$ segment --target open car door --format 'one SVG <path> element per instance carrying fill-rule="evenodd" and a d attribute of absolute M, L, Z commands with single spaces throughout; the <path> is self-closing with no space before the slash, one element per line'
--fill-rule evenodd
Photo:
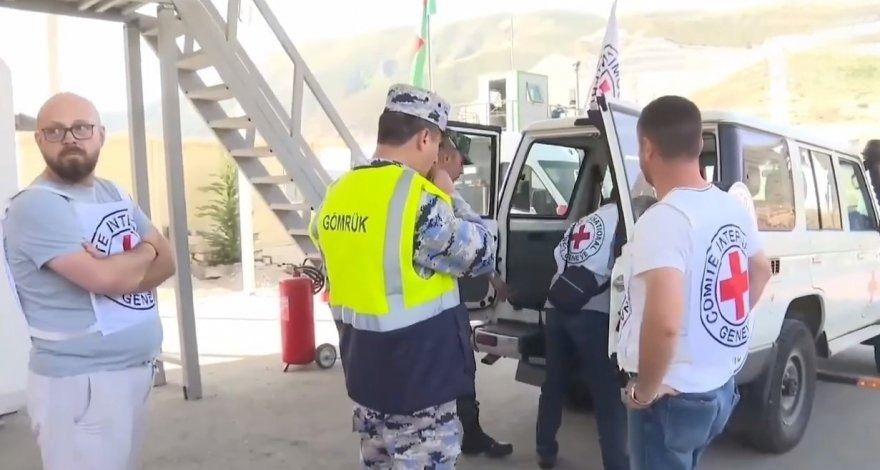
<path fill-rule="evenodd" d="M 499 184 L 503 175 L 500 174 L 500 160 L 501 128 L 497 126 L 489 126 L 460 122 L 450 121 L 446 127 L 470 138 L 470 145 L 467 152 L 473 164 L 465 166 L 463 174 L 455 184 L 455 188 L 459 193 L 483 219 L 492 221 L 491 226 L 495 228 L 496 242 L 498 238 L 496 221 Z M 460 278 L 459 283 L 461 299 L 470 310 L 483 309 L 493 305 L 496 295 L 488 280 L 488 276 Z"/>
<path fill-rule="evenodd" d="M 641 214 L 656 201 L 653 188 L 649 185 L 642 174 L 639 163 L 639 147 L 637 131 L 637 125 L 640 109 L 626 105 L 616 100 L 599 97 L 598 102 L 613 166 L 612 170 L 619 193 L 620 209 L 625 228 L 625 236 L 618 240 L 615 249 L 617 258 L 612 271 L 610 293 L 609 355 L 616 353 L 620 325 L 627 320 L 631 311 L 627 295 L 627 287 L 624 282 L 624 273 L 629 272 L 630 260 L 628 254 L 629 242 L 632 238 L 634 224 Z"/>
<path fill-rule="evenodd" d="M 630 188 L 643 179 L 639 170 L 636 125 L 639 113 L 637 109 L 602 100 L 603 107 L 578 118 L 545 123 L 525 131 L 506 177 L 498 217 L 501 239 L 499 251 L 500 265 L 510 290 L 510 302 L 496 304 L 493 309 L 493 321 L 476 329 L 474 341 L 479 352 L 518 359 L 517 380 L 536 385 L 542 382 L 545 350 L 542 317 L 550 282 L 557 268 L 553 252 L 560 240 L 573 223 L 613 198 L 613 187 L 618 189 L 621 227 L 608 228 L 607 233 L 622 234 L 614 237 L 619 252 L 631 235 L 635 218 Z M 617 312 L 623 302 L 622 274 L 626 267 L 617 262 L 613 272 L 612 324 L 617 325 Z"/>

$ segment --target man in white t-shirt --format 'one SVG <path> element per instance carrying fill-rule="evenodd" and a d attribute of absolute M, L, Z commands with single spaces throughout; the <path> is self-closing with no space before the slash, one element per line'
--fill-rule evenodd
<path fill-rule="evenodd" d="M 762 249 L 754 220 L 736 198 L 709 184 L 700 174 L 699 157 L 702 147 L 700 110 L 693 103 L 681 97 L 664 96 L 645 107 L 639 119 L 640 165 L 647 181 L 655 188 L 659 202 L 643 214 L 636 224 L 630 252 L 630 272 L 625 274 L 627 294 L 621 316 L 618 356 L 620 367 L 631 377 L 624 400 L 629 410 L 630 457 L 633 470 L 693 470 L 709 443 L 722 432 L 738 400 L 733 379 L 747 357 L 753 319 L 750 313 L 771 276 L 770 264 Z"/>
<path fill-rule="evenodd" d="M 610 199 L 595 211 L 575 222 L 565 233 L 553 253 L 558 267 L 551 286 L 568 267 L 584 267 L 594 279 L 591 286 L 579 286 L 597 293 L 577 311 L 564 311 L 553 306 L 548 299 L 545 332 L 546 376 L 541 389 L 536 427 L 536 448 L 541 469 L 555 468 L 559 446 L 556 437 L 561 424 L 564 397 L 575 376 L 583 380 L 593 399 L 604 470 L 629 470 L 626 442 L 626 409 L 620 401 L 620 386 L 617 368 L 607 354 L 610 300 L 608 287 L 613 263 L 614 240 L 619 217 L 617 199 L 615 190 Z"/>

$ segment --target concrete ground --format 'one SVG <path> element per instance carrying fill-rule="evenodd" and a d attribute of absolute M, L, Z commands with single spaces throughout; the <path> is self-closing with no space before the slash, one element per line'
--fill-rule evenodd
<path fill-rule="evenodd" d="M 282 374 L 279 352 L 277 300 L 272 289 L 255 296 L 216 292 L 209 297 L 200 294 L 197 306 L 204 398 L 197 401 L 183 401 L 179 370 L 168 371 L 169 385 L 154 390 L 146 449 L 145 469 L 229 469 L 268 470 L 357 468 L 357 437 L 350 432 L 351 404 L 345 394 L 341 367 L 325 371 L 309 365 Z M 878 455 L 876 437 L 880 432 L 880 392 L 858 389 L 851 386 L 819 383 L 811 424 L 801 445 L 784 456 L 767 456 L 745 449 L 726 437 L 712 447 L 704 462 L 703 469 L 777 470 L 782 469 L 813 470 L 863 468 L 876 468 Z M 493 462 L 482 458 L 462 458 L 459 469 L 535 469 L 533 438 L 538 389 L 513 381 L 514 362 L 502 360 L 492 366 L 479 365 L 478 392 L 482 405 L 484 427 L 496 437 L 512 441 L 516 447 L 512 458 Z M 596 431 L 591 414 L 567 413 L 560 434 L 560 469 L 600 470 Z M 39 470 L 38 452 L 28 429 L 27 417 L 22 413 L 6 418 L 0 429 L 0 467 L 4 470 Z M 871 374 L 874 365 L 869 348 L 857 348 L 824 365 L 828 369 Z M 332 326 L 323 311 L 318 314 L 319 342 L 333 339 Z M 173 318 L 165 318 L 167 350 L 176 345 L 176 325 Z"/>

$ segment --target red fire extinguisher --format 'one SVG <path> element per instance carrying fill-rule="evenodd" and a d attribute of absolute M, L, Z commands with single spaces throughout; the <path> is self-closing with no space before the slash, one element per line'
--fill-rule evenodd
<path fill-rule="evenodd" d="M 280 313 L 282 348 L 282 361 L 285 365 L 284 369 L 285 373 L 291 365 L 305 365 L 314 361 L 322 368 L 332 367 L 337 358 L 336 348 L 330 344 L 323 344 L 315 348 L 314 296 L 323 284 L 323 277 L 316 277 L 312 267 L 298 267 L 293 271 L 296 275 L 292 278 L 281 281 L 279 286 L 280 302 Z"/>

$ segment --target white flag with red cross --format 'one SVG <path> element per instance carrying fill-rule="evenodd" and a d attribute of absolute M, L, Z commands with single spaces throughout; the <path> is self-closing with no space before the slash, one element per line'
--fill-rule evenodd
<path fill-rule="evenodd" d="M 618 34 L 616 12 L 617 0 L 613 4 L 601 50 L 599 55 L 595 77 L 590 92 L 589 109 L 598 109 L 597 96 L 616 97 L 620 96 L 620 80 Z"/>

